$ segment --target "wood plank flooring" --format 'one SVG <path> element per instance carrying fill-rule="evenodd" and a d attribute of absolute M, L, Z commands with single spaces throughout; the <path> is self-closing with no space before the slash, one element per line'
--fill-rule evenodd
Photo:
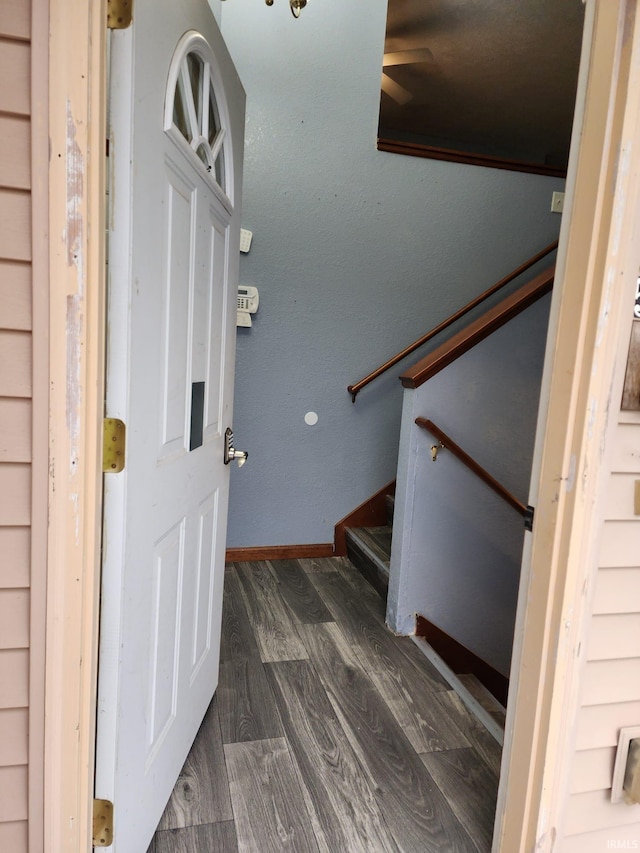
<path fill-rule="evenodd" d="M 279 851 L 337 853 L 444 853 L 489 853 L 491 845 L 501 748 L 408 638 L 395 638 L 384 625 L 384 604 L 345 558 L 229 564 L 226 571 L 219 687 L 147 853 L 267 853 Z"/>

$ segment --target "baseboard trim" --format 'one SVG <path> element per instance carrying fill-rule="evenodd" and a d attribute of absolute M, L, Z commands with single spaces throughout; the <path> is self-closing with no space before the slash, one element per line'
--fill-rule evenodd
<path fill-rule="evenodd" d="M 412 636 L 411 639 L 424 656 L 431 662 L 458 695 L 463 703 L 468 709 L 482 724 L 502 747 L 504 741 L 504 730 L 499 724 L 471 693 L 458 677 L 423 637 Z"/>
<path fill-rule="evenodd" d="M 508 694 L 509 680 L 470 650 L 422 616 L 417 613 L 416 618 L 416 637 L 423 637 L 455 674 L 472 674 L 483 684 L 502 705 L 506 707 Z"/>
<path fill-rule="evenodd" d="M 226 549 L 226 562 L 251 562 L 267 560 L 313 558 L 335 556 L 332 542 L 318 544 L 274 546 L 263 546 Z"/>
<path fill-rule="evenodd" d="M 334 536 L 334 555 L 339 556 L 347 556 L 346 540 L 344 531 L 346 527 L 371 527 L 382 526 L 386 524 L 387 510 L 385 497 L 395 493 L 396 480 L 393 480 L 357 507 L 335 525 Z"/>

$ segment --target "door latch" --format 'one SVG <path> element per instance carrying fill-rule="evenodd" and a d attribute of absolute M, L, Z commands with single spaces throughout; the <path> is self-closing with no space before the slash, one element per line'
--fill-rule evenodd
<path fill-rule="evenodd" d="M 248 459 L 248 453 L 244 451 L 237 451 L 233 445 L 234 439 L 232 428 L 227 428 L 225 432 L 224 460 L 224 464 L 227 465 L 235 459 L 238 463 L 238 467 L 242 467 Z"/>

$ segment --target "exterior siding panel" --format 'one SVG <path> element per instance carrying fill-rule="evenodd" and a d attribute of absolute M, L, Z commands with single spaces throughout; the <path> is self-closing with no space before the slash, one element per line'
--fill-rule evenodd
<path fill-rule="evenodd" d="M 0 5 L 0 233 L 0 555 L 0 785 L 0 852 L 23 853 L 41 851 L 44 845 L 43 824 L 44 639 L 45 623 L 44 594 L 46 586 L 46 511 L 48 466 L 47 423 L 48 296 L 47 197 L 48 175 L 48 0 L 1 0 Z M 31 123 L 31 106 L 38 116 L 38 122 Z"/>
<path fill-rule="evenodd" d="M 636 657 L 640 648 L 640 613 L 632 613 L 628 613 L 601 615 L 593 615 L 587 653 L 589 661 L 596 661 L 631 658 Z M 631 606 L 628 602 L 627 607 Z"/>
<path fill-rule="evenodd" d="M 582 706 L 579 710 L 577 721 L 577 727 L 576 750 L 584 750 L 617 745 L 618 739 L 618 731 L 620 727 L 637 725 L 640 720 L 640 701 L 590 706 Z"/>
<path fill-rule="evenodd" d="M 9 188 L 26 190 L 30 189 L 31 164 L 30 159 L 30 122 L 23 117 L 0 115 L 0 186 Z"/>
<path fill-rule="evenodd" d="M 27 853 L 28 849 L 28 825 L 26 819 L 25 821 L 0 823 L 0 850 L 7 851 L 11 851 L 11 853 Z"/>
<path fill-rule="evenodd" d="M 6 113 L 26 116 L 30 115 L 30 84 L 31 80 L 30 65 L 30 45 L 26 42 L 15 40 L 0 41 L 0 78 L 3 82 L 0 92 L 0 111 Z"/>
<path fill-rule="evenodd" d="M 9 590 L 0 590 L 0 649 L 29 648 L 29 604 L 29 589 L 11 589 Z"/>
<path fill-rule="evenodd" d="M 15 766 L 11 767 L 0 767 L 0 822 L 7 821 L 26 820 L 28 816 L 28 771 L 26 766 Z"/>
<path fill-rule="evenodd" d="M 17 650 L 0 650 L 0 709 L 28 707 L 29 693 L 29 653 L 27 649 L 19 649 Z"/>
<path fill-rule="evenodd" d="M 0 465 L 0 518 L 4 525 L 15 526 L 30 525 L 31 509 L 31 466 L 22 464 L 4 463 Z"/>
<path fill-rule="evenodd" d="M 9 329 L 27 331 L 32 329 L 32 287 L 31 268 L 30 264 L 8 261 L 0 258 L 0 329 Z"/>
<path fill-rule="evenodd" d="M 0 398 L 0 462 L 14 462 L 27 463 L 31 461 L 31 435 L 32 405 L 30 399 L 14 398 Z"/>
<path fill-rule="evenodd" d="M 562 853 L 605 853 L 609 850 L 633 850 L 638 848 L 634 842 L 638 842 L 638 837 L 633 827 L 613 827 L 587 834 L 581 834 L 566 838 L 563 842 Z"/>
<path fill-rule="evenodd" d="M 640 725 L 640 517 L 635 515 L 634 497 L 636 480 L 640 478 L 640 421 L 635 413 L 621 413 L 612 437 L 612 463 L 605 496 L 597 575 L 595 580 L 587 642 L 587 658 L 582 681 L 581 701 L 576 720 L 576 745 L 572 760 L 564 838 L 560 849 L 565 853 L 587 853 L 609 849 L 633 849 L 640 844 L 640 808 L 611 803 L 612 778 L 620 727 Z"/>
<path fill-rule="evenodd" d="M 31 198 L 30 194 L 21 190 L 7 189 L 0 189 L 0 216 L 4 225 L 0 233 L 0 257 L 18 261 L 30 261 L 32 252 L 31 233 Z"/>
<path fill-rule="evenodd" d="M 615 757 L 615 747 L 606 747 L 608 748 L 593 749 L 577 752 L 575 758 L 570 785 L 571 793 L 584 793 L 606 789 L 610 786 Z"/>
<path fill-rule="evenodd" d="M 4 0 L 0 5 L 0 31 L 5 37 L 9 37 L 28 40 L 30 36 L 31 22 L 31 6 L 23 0 Z"/>
<path fill-rule="evenodd" d="M 27 588 L 30 583 L 30 527 L 0 527 L 0 552 L 3 556 L 2 563 L 0 567 L 0 588 Z"/>
<path fill-rule="evenodd" d="M 32 389 L 32 347 L 31 334 L 27 332 L 1 330 L 0 335 L 0 397 L 31 397 Z"/>
<path fill-rule="evenodd" d="M 637 838 L 638 816 L 636 808 L 631 808 L 623 803 L 613 805 L 610 800 L 610 794 L 608 790 L 601 790 L 585 793 L 575 794 L 570 798 L 565 818 L 567 835 L 577 834 L 611 828 L 636 827 L 632 830 L 626 829 L 627 837 L 633 831 L 632 837 Z"/>
<path fill-rule="evenodd" d="M 635 607 L 634 602 L 640 601 L 640 568 L 600 569 L 597 579 L 593 607 L 593 614 L 606 614 L 627 613 Z"/>
<path fill-rule="evenodd" d="M 0 767 L 26 765 L 28 761 L 28 709 L 7 709 L 0 711 Z"/>

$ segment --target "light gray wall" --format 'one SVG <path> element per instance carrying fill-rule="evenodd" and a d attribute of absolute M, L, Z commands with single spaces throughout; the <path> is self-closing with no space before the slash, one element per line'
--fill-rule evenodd
<path fill-rule="evenodd" d="M 221 0 L 207 0 L 211 8 L 218 25 L 220 25 L 221 21 L 221 7 L 222 5 Z"/>
<path fill-rule="evenodd" d="M 222 5 L 222 31 L 248 95 L 243 225 L 255 233 L 251 252 L 241 257 L 241 283 L 259 287 L 261 303 L 252 330 L 238 330 L 234 427 L 237 447 L 250 451 L 249 464 L 232 472 L 228 541 L 230 547 L 332 542 L 334 523 L 395 477 L 402 396 L 397 371 L 364 390 L 353 406 L 345 388 L 557 236 L 559 217 L 549 212 L 551 191 L 563 188 L 561 180 L 380 153 L 375 146 L 386 10 L 385 0 L 312 0 L 295 21 L 285 0 L 268 9 L 261 0 L 229 0 Z M 320 416 L 316 426 L 306 426 L 303 416 L 311 410 Z"/>
<path fill-rule="evenodd" d="M 418 612 L 507 676 L 509 672 L 524 532 L 523 518 L 446 450 L 440 451 L 433 463 L 430 449 L 437 439 L 414 423 L 418 415 L 433 421 L 520 500 L 527 505 L 550 300 L 549 294 L 420 387 L 405 392 L 387 619 L 391 627 L 400 633 L 413 633 Z"/>

